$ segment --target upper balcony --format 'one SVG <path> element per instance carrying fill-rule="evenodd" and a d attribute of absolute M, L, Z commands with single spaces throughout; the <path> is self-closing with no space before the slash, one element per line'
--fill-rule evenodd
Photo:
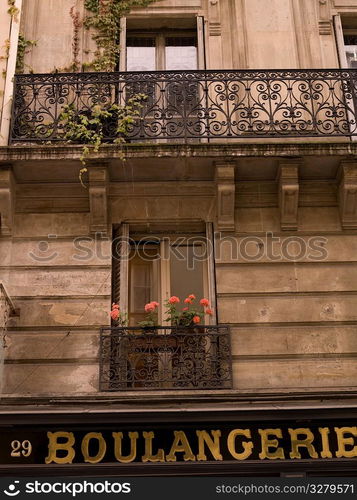
<path fill-rule="evenodd" d="M 93 107 L 98 105 L 103 109 L 108 109 L 114 104 L 123 105 L 137 93 L 147 96 L 133 121 L 128 127 L 124 139 L 128 143 L 155 142 L 193 143 L 198 142 L 229 142 L 262 139 L 346 138 L 357 135 L 357 70 L 277 70 L 173 71 L 109 73 L 25 74 L 15 76 L 14 103 L 10 138 L 11 144 L 30 143 L 48 143 L 68 141 L 68 123 L 60 116 L 65 106 L 71 106 L 77 118 L 82 115 L 90 118 Z M 105 142 L 112 142 L 118 137 L 115 114 L 101 122 Z"/>

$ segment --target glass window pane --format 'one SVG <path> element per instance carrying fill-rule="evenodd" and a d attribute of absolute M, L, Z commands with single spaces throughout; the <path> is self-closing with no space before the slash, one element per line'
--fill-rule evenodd
<path fill-rule="evenodd" d="M 194 246 L 180 246 L 171 248 L 170 257 L 171 294 L 179 297 L 183 301 L 188 295 L 193 293 L 198 300 L 204 297 L 203 276 L 203 265 L 204 249 L 202 245 L 196 245 Z"/>
<path fill-rule="evenodd" d="M 197 41 L 195 37 L 167 37 L 165 41 L 165 50 L 166 70 L 193 70 L 197 69 Z"/>
<path fill-rule="evenodd" d="M 151 37 L 128 37 L 127 40 L 127 71 L 156 71 L 156 55 L 155 38 Z"/>
<path fill-rule="evenodd" d="M 149 248 L 147 245 L 144 250 L 139 247 L 131 250 L 129 265 L 129 322 L 131 326 L 136 326 L 139 321 L 145 320 L 146 316 L 144 308 L 147 303 L 153 300 L 158 301 L 158 267 L 159 259 L 158 248 Z"/>
<path fill-rule="evenodd" d="M 350 68 L 357 68 L 357 45 L 351 45 L 349 46 L 345 46 L 346 57 L 349 69 Z"/>

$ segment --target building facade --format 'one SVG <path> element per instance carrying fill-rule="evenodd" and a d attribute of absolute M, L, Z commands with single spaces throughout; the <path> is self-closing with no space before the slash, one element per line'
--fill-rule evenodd
<path fill-rule="evenodd" d="M 357 280 L 357 120 L 357 0 L 158 0 L 118 18 L 117 56 L 110 71 L 93 72 L 93 59 L 99 58 L 94 29 L 85 28 L 86 9 L 84 0 L 18 0 L 0 4 L 0 31 L 2 48 L 0 90 L 0 264 L 2 331 L 1 474 L 40 474 L 213 475 L 354 475 L 356 470 Z M 174 327 L 166 318 L 162 305 L 173 295 L 183 299 L 190 294 L 208 299 L 212 311 L 197 325 Z M 103 144 L 84 153 L 86 165 L 83 172 L 83 144 L 91 141 L 73 136 L 83 122 L 91 137 L 101 128 Z M 160 302 L 158 321 L 163 328 L 136 328 L 144 318 L 145 303 Z M 129 327 L 115 329 L 109 314 L 113 301 L 129 316 Z M 123 106 L 140 94 L 140 104 L 132 104 L 130 121 L 122 132 L 116 129 Z M 99 2 L 98 9 L 108 9 L 106 2 Z M 109 109 L 108 116 L 94 115 Z"/>

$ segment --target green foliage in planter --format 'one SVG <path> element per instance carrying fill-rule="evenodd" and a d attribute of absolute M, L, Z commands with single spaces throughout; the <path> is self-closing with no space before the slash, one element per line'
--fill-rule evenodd
<path fill-rule="evenodd" d="M 126 137 L 130 128 L 140 116 L 140 111 L 147 96 L 143 94 L 138 94 L 128 99 L 126 104 L 121 106 L 114 104 L 108 107 L 102 107 L 98 105 L 93 106 L 90 110 L 84 112 L 76 110 L 73 105 L 66 105 L 59 118 L 62 126 L 65 131 L 64 136 L 64 140 L 74 143 L 83 144 L 82 153 L 80 159 L 83 167 L 80 171 L 80 180 L 83 185 L 82 176 L 87 170 L 85 166 L 87 157 L 92 153 L 98 152 L 105 138 L 105 125 L 109 123 L 114 126 L 115 144 L 122 144 L 126 142 Z"/>
<path fill-rule="evenodd" d="M 94 32 L 92 37 L 96 44 L 97 48 L 94 60 L 88 64 L 94 71 L 113 71 L 117 64 L 119 56 L 120 48 L 118 44 L 120 29 L 119 22 L 120 18 L 125 16 L 135 7 L 145 7 L 157 0 L 85 0 L 84 5 L 87 10 L 90 14 L 85 19 L 84 24 L 87 29 L 93 29 Z"/>

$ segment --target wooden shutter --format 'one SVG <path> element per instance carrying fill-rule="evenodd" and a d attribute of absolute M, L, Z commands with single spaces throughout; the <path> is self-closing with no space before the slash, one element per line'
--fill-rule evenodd
<path fill-rule="evenodd" d="M 214 233 L 213 224 L 209 221 L 206 225 L 207 251 L 207 264 L 208 286 L 208 291 L 210 303 L 214 311 L 214 315 L 210 319 L 210 324 L 217 324 L 217 312 L 216 289 L 215 262 L 214 247 Z"/>
<path fill-rule="evenodd" d="M 129 224 L 122 224 L 119 226 L 114 228 L 113 233 L 112 256 L 112 302 L 118 303 L 120 305 L 120 309 L 125 313 L 128 309 L 127 305 L 128 303 L 128 266 L 129 258 L 128 260 L 129 252 Z"/>

